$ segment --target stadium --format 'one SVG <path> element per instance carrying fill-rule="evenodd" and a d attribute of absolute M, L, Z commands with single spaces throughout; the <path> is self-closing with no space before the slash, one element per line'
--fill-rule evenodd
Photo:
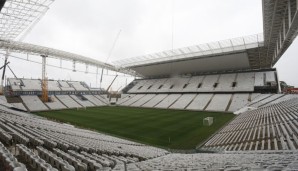
<path fill-rule="evenodd" d="M 112 170 L 124 171 L 179 170 L 223 170 L 227 171 L 254 170 L 288 170 L 298 170 L 298 96 L 295 88 L 288 88 L 280 78 L 278 70 L 274 67 L 285 54 L 294 41 L 298 33 L 298 0 L 262 0 L 262 9 L 263 33 L 190 46 L 168 50 L 109 62 L 96 59 L 72 52 L 23 41 L 49 11 L 50 7 L 57 2 L 53 0 L 1 0 L 0 5 L 0 53 L 3 58 L 0 103 L 0 171 L 89 171 Z M 96 76 L 96 87 L 81 80 L 48 79 L 49 67 L 70 71 L 76 74 L 92 74 Z M 13 61 L 20 61 L 39 64 L 41 71 L 41 77 L 24 78 L 14 73 Z M 120 76 L 126 80 L 116 92 L 112 90 L 113 85 Z M 109 54 L 109 59 L 122 30 L 120 30 Z M 33 68 L 21 67 L 35 75 Z M 113 73 L 108 81 L 104 74 Z M 290 73 L 294 80 L 297 73 Z M 127 82 L 127 77 L 133 78 Z"/>

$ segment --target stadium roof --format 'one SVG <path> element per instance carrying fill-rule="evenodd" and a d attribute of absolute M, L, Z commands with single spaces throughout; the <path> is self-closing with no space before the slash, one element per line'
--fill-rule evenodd
<path fill-rule="evenodd" d="M 1 50 L 9 49 L 9 52 L 14 52 L 18 53 L 31 54 L 38 56 L 43 55 L 45 55 L 51 58 L 56 58 L 71 61 L 82 63 L 88 65 L 106 69 L 131 75 L 135 75 L 135 73 L 136 72 L 125 69 L 117 68 L 115 66 L 105 63 L 99 61 L 94 59 L 64 51 L 55 49 L 32 44 L 15 41 L 9 40 L 0 40 L 0 50 L 3 49 Z"/>
<path fill-rule="evenodd" d="M 188 47 L 160 52 L 143 56 L 130 58 L 114 62 L 115 65 L 129 68 L 146 77 L 164 75 L 170 75 L 190 73 L 205 72 L 254 69 L 266 69 L 271 68 L 276 63 L 291 44 L 298 34 L 298 23 L 297 0 L 263 0 L 263 23 L 264 35 L 262 34 L 238 38 L 210 43 Z"/>
<path fill-rule="evenodd" d="M 55 1 L 53 0 L 4 0 L 3 2 L 1 1 L 3 4 L 3 8 L 1 9 L 0 18 L 0 39 L 6 39 L 13 40 L 17 39 L 19 40 L 23 38 L 41 18 L 47 11 L 48 10 L 50 5 Z"/>
<path fill-rule="evenodd" d="M 263 27 L 264 31 L 265 43 L 266 47 L 265 52 L 264 66 L 269 67 L 273 66 L 280 58 L 283 54 L 288 48 L 297 36 L 298 32 L 298 14 L 297 10 L 298 6 L 298 0 L 263 0 Z"/>
<path fill-rule="evenodd" d="M 260 57 L 261 54 L 257 52 L 264 47 L 264 43 L 263 34 L 258 34 L 245 37 L 242 37 L 226 40 L 204 44 L 197 45 L 188 47 L 160 52 L 143 56 L 126 59 L 114 62 L 115 65 L 123 67 L 129 68 L 144 76 L 167 75 L 179 74 L 184 73 L 205 72 L 220 71 L 231 70 L 250 69 L 251 67 L 250 62 L 251 58 Z"/>

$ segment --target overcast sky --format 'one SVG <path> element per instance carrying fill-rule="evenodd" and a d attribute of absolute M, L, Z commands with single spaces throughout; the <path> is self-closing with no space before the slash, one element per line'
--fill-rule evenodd
<path fill-rule="evenodd" d="M 87 56 L 105 62 L 116 36 L 120 29 L 122 30 L 111 57 L 108 62 L 122 59 L 161 51 L 171 49 L 172 45 L 172 14 L 174 14 L 174 48 L 189 46 L 204 43 L 255 34 L 263 32 L 262 11 L 261 0 L 158 0 L 56 0 L 50 7 L 49 11 L 27 36 L 24 41 L 31 43 L 59 49 Z M 285 81 L 289 84 L 298 86 L 297 67 L 298 59 L 296 55 L 298 51 L 298 41 L 295 41 L 276 66 L 278 70 L 280 79 Z M 47 72 L 48 77 L 54 79 L 69 79 L 73 80 L 84 81 L 94 87 L 96 83 L 95 75 L 76 72 L 56 68 L 48 67 Z M 41 78 L 41 65 L 11 58 L 11 66 L 18 77 Z M 121 86 L 125 86 L 125 81 L 130 82 L 133 78 L 119 77 L 113 86 L 114 91 Z M 103 87 L 107 87 L 113 77 L 111 76 L 105 76 L 103 82 Z M 56 60 L 51 60 L 48 62 L 59 66 L 60 62 Z M 67 62 L 63 62 L 63 66 L 71 68 L 71 63 Z M 85 66 L 78 64 L 77 69 L 85 70 Z M 41 61 L 33 56 L 29 56 L 30 60 Z M 89 68 L 89 72 L 94 72 L 96 68 Z"/>

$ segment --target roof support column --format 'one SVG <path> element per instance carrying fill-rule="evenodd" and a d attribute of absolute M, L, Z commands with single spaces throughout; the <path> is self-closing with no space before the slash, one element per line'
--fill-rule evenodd
<path fill-rule="evenodd" d="M 2 76 L 0 88 L 0 90 L 4 95 L 3 88 L 4 86 L 3 85 L 5 77 L 5 73 L 7 62 L 9 55 L 9 50 L 6 50 L 5 58 L 3 71 Z"/>
<path fill-rule="evenodd" d="M 286 29 L 285 18 L 283 18 L 282 23 L 282 29 L 283 37 L 282 41 L 284 41 L 286 36 Z"/>
<path fill-rule="evenodd" d="M 73 60 L 73 72 L 76 72 L 76 62 L 77 61 Z"/>
<path fill-rule="evenodd" d="M 287 4 L 288 6 L 287 5 L 288 11 L 288 27 L 290 28 L 292 23 L 291 10 L 291 0 L 288 0 Z"/>

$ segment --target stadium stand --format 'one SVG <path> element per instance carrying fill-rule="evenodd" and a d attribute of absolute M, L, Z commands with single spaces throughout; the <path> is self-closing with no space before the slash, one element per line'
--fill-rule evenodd
<path fill-rule="evenodd" d="M 60 102 L 59 99 L 57 99 L 54 95 L 49 97 L 51 99 L 50 102 L 43 102 L 52 110 L 66 109 L 67 107 Z"/>
<path fill-rule="evenodd" d="M 198 94 L 194 99 L 189 105 L 187 108 L 187 109 L 194 110 L 204 110 L 206 106 L 210 101 L 213 96 L 213 94 Z"/>
<path fill-rule="evenodd" d="M 96 106 L 103 106 L 107 104 L 105 103 L 104 103 L 100 100 L 94 96 L 92 95 L 82 95 Z"/>
<path fill-rule="evenodd" d="M 75 91 L 75 89 L 69 85 L 66 81 L 58 81 L 59 84 L 62 91 Z"/>
<path fill-rule="evenodd" d="M 239 73 L 237 74 L 237 78 L 235 84 L 235 86 L 233 90 L 235 91 L 252 92 L 254 91 L 254 81 L 255 73 L 251 73 L 247 72 L 249 73 Z"/>
<path fill-rule="evenodd" d="M 8 149 L 0 142 L 0 169 L 4 171 L 27 171 L 26 166 L 18 161 Z"/>
<path fill-rule="evenodd" d="M 51 91 L 61 91 L 60 86 L 58 82 L 59 81 L 52 80 L 48 80 L 48 90 Z"/>
<path fill-rule="evenodd" d="M 129 163 L 152 158 L 161 156 L 170 153 L 165 150 L 122 139 L 91 131 L 77 128 L 71 126 L 50 121 L 20 112 L 16 112 L 3 108 L 6 112 L 1 112 L 0 117 L 0 134 L 6 134 L 6 136 L 1 136 L 1 138 L 13 139 L 15 143 L 20 143 L 17 146 L 19 153 L 19 157 L 29 165 L 34 168 L 43 167 L 45 164 L 47 168 L 56 168 L 63 171 L 62 167 L 65 167 L 70 170 L 74 168 L 85 168 L 87 167 L 92 170 L 97 170 L 94 168 L 100 168 L 115 167 L 119 164 Z M 29 144 L 38 151 L 38 154 L 34 153 L 28 147 Z M 13 132 L 12 136 L 7 135 L 5 131 Z M 81 151 L 80 154 L 74 151 Z M 44 147 L 38 147 L 42 145 Z M 51 151 L 45 149 L 51 149 Z"/>
<path fill-rule="evenodd" d="M 264 86 L 265 85 L 264 81 L 265 83 L 264 74 L 263 72 L 258 72 L 256 73 L 255 74 L 255 81 L 254 86 Z"/>
<path fill-rule="evenodd" d="M 233 99 L 230 106 L 229 107 L 228 111 L 233 112 L 238 110 L 245 106 L 249 101 L 248 102 L 249 95 L 248 93 L 245 93 L 241 94 L 235 94 L 233 95 Z"/>
<path fill-rule="evenodd" d="M 154 84 L 150 83 L 152 84 L 148 86 L 147 90 L 144 91 L 147 92 L 154 92 L 154 93 L 158 91 L 163 87 L 165 82 L 166 82 L 167 78 L 162 79 L 152 80 L 149 82 L 154 82 Z"/>
<path fill-rule="evenodd" d="M 297 119 L 298 99 L 296 95 L 296 98 L 284 101 L 264 107 L 243 113 L 238 116 L 209 140 L 208 140 L 204 146 L 204 149 L 213 150 L 240 151 L 253 150 L 298 150 L 298 124 Z"/>
<path fill-rule="evenodd" d="M 169 94 L 158 94 L 150 100 L 144 104 L 143 103 L 143 107 L 153 107 L 155 106 L 165 99 L 168 95 Z"/>
<path fill-rule="evenodd" d="M 76 108 L 83 107 L 75 101 L 68 95 L 56 95 L 57 99 L 59 99 L 63 104 L 69 108 Z"/>
<path fill-rule="evenodd" d="M 282 94 L 273 94 L 275 95 L 271 95 L 270 97 L 263 99 L 262 100 L 248 106 L 255 107 L 259 107 L 268 103 L 270 103 L 270 102 L 282 97 L 283 96 L 285 95 Z"/>
<path fill-rule="evenodd" d="M 213 92 L 216 84 L 218 84 L 219 75 L 206 75 L 203 80 L 202 83 L 202 85 L 196 90 L 199 92 Z"/>
<path fill-rule="evenodd" d="M 84 96 L 73 95 L 71 95 L 69 96 L 82 106 L 85 107 L 91 107 L 95 105 L 93 104 L 89 101 L 88 102 L 88 98 L 87 100 Z"/>
<path fill-rule="evenodd" d="M 250 101 L 256 100 L 254 99 L 262 94 L 259 93 L 252 93 L 250 99 Z"/>
<path fill-rule="evenodd" d="M 144 96 L 140 99 L 131 105 L 132 106 L 136 107 L 140 107 L 147 102 L 156 96 L 155 94 L 148 94 Z"/>
<path fill-rule="evenodd" d="M 107 104 L 109 104 L 109 100 L 110 101 L 108 97 L 106 96 L 108 95 L 94 95 L 94 96 L 103 102 Z"/>
<path fill-rule="evenodd" d="M 6 79 L 8 80 L 9 85 L 10 85 L 12 90 L 15 91 L 21 91 L 22 90 L 21 87 L 23 84 L 21 80 L 19 79 L 11 78 Z"/>
<path fill-rule="evenodd" d="M 236 79 L 236 74 L 225 74 L 220 76 L 218 81 L 218 85 L 214 90 L 215 92 L 220 91 L 220 92 L 225 91 L 227 92 L 232 91 L 235 86 L 233 88 L 232 84 L 235 82 L 236 83 L 235 77 Z"/>
<path fill-rule="evenodd" d="M 76 82 L 68 81 L 68 84 L 76 90 L 79 91 L 88 91 L 89 89 L 84 86 L 83 86 L 81 82 Z"/>
<path fill-rule="evenodd" d="M 13 107 L 20 110 L 27 111 L 27 108 L 22 104 L 24 103 L 10 103 Z"/>
<path fill-rule="evenodd" d="M 188 87 L 190 83 L 189 82 L 191 78 L 177 77 L 173 77 L 175 78 L 170 78 L 172 83 L 172 87 L 173 86 L 171 90 L 173 92 L 181 92 Z"/>
<path fill-rule="evenodd" d="M 134 96 L 128 100 L 121 104 L 121 105 L 126 106 L 130 106 L 131 105 L 142 98 L 142 97 L 146 95 L 143 94 L 138 94 Z"/>
<path fill-rule="evenodd" d="M 22 90 L 25 91 L 41 91 L 41 82 L 40 80 L 26 79 L 22 79 L 23 87 L 22 85 Z"/>
<path fill-rule="evenodd" d="M 169 94 L 169 95 L 155 106 L 157 108 L 169 108 L 176 100 L 177 102 L 177 99 L 181 97 L 181 94 Z"/>
<path fill-rule="evenodd" d="M 8 103 L 6 97 L 2 95 L 0 95 L 0 104 L 7 107 L 14 107 L 12 104 Z"/>
<path fill-rule="evenodd" d="M 124 94 L 126 95 L 122 95 L 121 99 L 118 99 L 117 104 L 119 105 L 125 102 L 135 96 L 135 94 Z"/>
<path fill-rule="evenodd" d="M 232 95 L 230 94 L 215 94 L 212 99 L 212 100 L 208 106 L 207 106 L 206 110 L 209 111 L 226 111 L 227 108 L 231 99 Z"/>
<path fill-rule="evenodd" d="M 203 154 L 205 153 L 197 154 L 171 154 L 157 158 L 145 161 L 129 164 L 127 165 L 128 170 L 132 170 L 136 171 L 141 170 L 224 170 L 228 171 L 249 170 L 296 170 L 298 166 L 297 152 L 291 152 L 285 153 L 281 152 L 271 153 L 261 151 L 259 152 L 231 152 L 224 154 L 223 153 L 217 154 Z"/>
<path fill-rule="evenodd" d="M 183 94 L 174 104 L 169 107 L 172 109 L 185 109 L 190 102 L 195 98 L 196 94 Z"/>
<path fill-rule="evenodd" d="M 44 103 L 40 100 L 38 96 L 21 96 L 22 99 L 27 108 L 31 111 L 41 111 L 48 110 L 48 106 L 47 108 Z"/>
<path fill-rule="evenodd" d="M 210 93 L 219 92 L 254 92 L 254 87 L 262 88 L 268 86 L 267 83 L 270 83 L 270 85 L 276 85 L 277 81 L 275 75 L 275 71 L 268 71 L 264 72 L 243 72 L 227 74 L 215 74 L 211 75 L 191 76 L 187 78 L 183 77 L 165 78 L 159 79 L 149 79 L 135 80 L 135 84 L 127 93 L 147 93 L 151 92 L 163 93 L 194 92 L 212 92 Z"/>

